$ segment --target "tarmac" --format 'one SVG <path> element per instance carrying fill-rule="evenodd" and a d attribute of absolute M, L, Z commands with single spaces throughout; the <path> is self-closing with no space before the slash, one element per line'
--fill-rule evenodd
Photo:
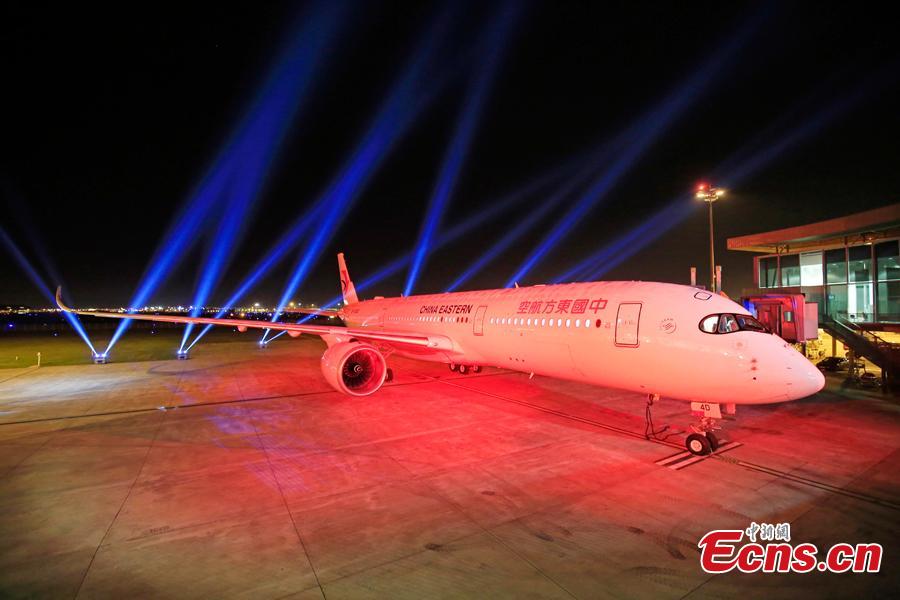
<path fill-rule="evenodd" d="M 838 379 L 814 397 L 786 404 L 738 408 L 737 420 L 725 426 L 732 449 L 677 469 L 663 463 L 680 452 L 677 434 L 690 422 L 688 404 L 664 399 L 653 407 L 653 424 L 667 441 L 645 440 L 645 398 L 636 394 L 493 369 L 465 377 L 438 365 L 389 357 L 396 379 L 370 397 L 346 397 L 328 388 L 318 368 L 323 343 L 304 337 L 257 349 L 252 342 L 199 345 L 190 360 L 6 370 L 0 389 L 0 597 L 109 598 L 698 598 L 899 597 L 900 577 L 900 402 L 879 393 L 841 390 Z M 744 529 L 752 523 L 790 523 L 792 543 L 813 542 L 821 549 L 839 542 L 877 542 L 884 548 L 882 569 L 877 574 L 707 574 L 700 568 L 698 540 L 712 529 Z"/>

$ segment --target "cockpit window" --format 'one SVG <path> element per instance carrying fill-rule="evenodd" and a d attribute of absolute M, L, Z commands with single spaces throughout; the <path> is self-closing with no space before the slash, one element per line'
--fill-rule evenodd
<path fill-rule="evenodd" d="M 738 320 L 741 330 L 757 331 L 762 332 L 768 332 L 768 329 L 763 324 L 753 317 L 746 315 L 736 315 L 736 319 Z"/>
<path fill-rule="evenodd" d="M 718 325 L 719 319 L 719 315 L 711 315 L 704 318 L 700 323 L 700 329 L 707 333 L 716 333 Z"/>
<path fill-rule="evenodd" d="M 720 333 L 730 333 L 739 331 L 739 327 L 738 322 L 734 315 L 730 314 L 722 314 L 719 320 L 717 332 Z"/>
<path fill-rule="evenodd" d="M 705 317 L 700 321 L 699 326 L 700 330 L 706 333 L 715 334 L 726 334 L 741 331 L 747 331 L 768 332 L 767 328 L 754 318 L 748 315 L 724 313 L 725 314 L 715 314 Z"/>

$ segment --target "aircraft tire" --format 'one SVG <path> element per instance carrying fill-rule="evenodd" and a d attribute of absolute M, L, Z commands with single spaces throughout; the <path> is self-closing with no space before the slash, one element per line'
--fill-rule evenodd
<path fill-rule="evenodd" d="M 482 367 L 479 365 L 474 365 L 472 368 L 472 372 L 478 374 L 476 373 L 480 373 L 482 371 Z"/>
<path fill-rule="evenodd" d="M 469 369 L 467 365 L 462 365 L 462 364 L 458 366 L 458 369 L 459 373 L 464 375 L 467 374 Z"/>
<path fill-rule="evenodd" d="M 686 437 L 685 445 L 688 451 L 693 454 L 701 456 L 709 454 L 711 451 L 711 446 L 709 441 L 705 435 L 694 433 Z"/>
<path fill-rule="evenodd" d="M 708 441 L 710 445 L 710 448 L 713 452 L 717 450 L 720 444 L 718 437 L 714 433 L 710 431 L 705 434 Z"/>
<path fill-rule="evenodd" d="M 460 366 L 454 363 L 449 363 L 449 370 L 452 372 L 456 372 L 458 369 L 459 367 Z"/>

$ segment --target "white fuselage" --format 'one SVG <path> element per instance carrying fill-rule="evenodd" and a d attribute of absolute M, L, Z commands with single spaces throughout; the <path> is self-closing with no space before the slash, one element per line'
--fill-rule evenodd
<path fill-rule="evenodd" d="M 755 331 L 712 334 L 700 330 L 700 321 L 711 314 L 751 314 L 732 300 L 682 285 L 646 282 L 594 282 L 377 299 L 350 304 L 341 312 L 348 327 L 377 328 L 446 337 L 450 349 L 397 347 L 396 352 L 417 359 L 452 363 L 493 366 L 690 401 L 743 404 L 782 402 L 809 396 L 824 387 L 824 377 L 809 361 L 777 335 Z"/>

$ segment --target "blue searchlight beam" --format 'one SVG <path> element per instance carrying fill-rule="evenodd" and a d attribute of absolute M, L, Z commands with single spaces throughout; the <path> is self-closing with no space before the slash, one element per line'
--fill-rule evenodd
<path fill-rule="evenodd" d="M 298 243 L 309 229 L 319 214 L 315 209 L 299 217 L 269 251 L 254 267 L 223 305 L 222 309 L 216 314 L 215 318 L 220 318 L 243 297 L 272 269 L 279 264 Z M 189 351 L 208 331 L 212 329 L 213 325 L 206 325 L 188 347 Z"/>
<path fill-rule="evenodd" d="M 19 266 L 38 289 L 51 303 L 55 303 L 55 295 L 37 271 L 2 227 L 0 227 L 0 238 L 13 256 Z M 94 355 L 98 354 L 77 316 L 74 313 L 64 312 L 62 314 L 85 343 Z"/>
<path fill-rule="evenodd" d="M 503 196 L 498 200 L 490 204 L 438 236 L 435 246 L 435 250 L 439 249 L 452 243 L 498 217 L 530 197 L 547 185 L 560 178 L 571 165 L 564 165 L 535 178 L 519 188 Z M 399 273 L 408 266 L 413 256 L 411 252 L 395 259 L 355 285 L 358 293 L 389 278 Z M 337 296 L 324 304 L 322 308 L 332 308 L 341 302 L 342 296 Z M 298 322 L 302 323 L 309 321 L 314 315 L 308 315 Z"/>
<path fill-rule="evenodd" d="M 486 40 L 482 43 L 483 53 L 486 57 L 470 83 L 469 89 L 457 122 L 455 132 L 445 155 L 438 179 L 432 194 L 414 252 L 403 295 L 408 296 L 412 293 L 450 199 L 470 146 L 491 84 L 499 67 L 503 52 L 515 15 L 513 3 L 506 2 L 486 33 Z"/>
<path fill-rule="evenodd" d="M 651 110 L 631 124 L 619 138 L 628 140 L 615 161 L 597 177 L 588 189 L 569 211 L 556 224 L 507 281 L 506 287 L 510 287 L 523 280 L 539 261 L 555 248 L 574 227 L 583 222 L 584 218 L 608 193 L 634 165 L 657 139 L 698 99 L 702 92 L 709 88 L 711 82 L 745 43 L 763 19 L 758 15 L 756 19 L 751 19 L 737 34 L 729 37 L 723 47 L 717 49 L 685 83 L 677 88 Z"/>
<path fill-rule="evenodd" d="M 418 116 L 436 95 L 431 92 L 439 83 L 428 78 L 429 64 L 439 32 L 446 26 L 446 15 L 442 16 L 424 37 L 412 60 L 406 67 L 348 162 L 329 186 L 316 204 L 322 206 L 322 215 L 313 234 L 287 283 L 272 317 L 272 322 L 277 321 L 288 301 L 303 282 L 340 223 L 371 177 L 386 158 L 397 140 L 407 132 Z"/>
<path fill-rule="evenodd" d="M 132 311 L 144 305 L 192 244 L 206 217 L 224 192 L 229 181 L 230 169 L 223 168 L 236 160 L 232 148 L 243 130 L 239 127 L 236 133 L 208 170 L 190 197 L 190 201 L 164 236 L 130 303 Z M 337 17 L 338 13 L 322 1 L 315 5 L 305 26 L 300 31 L 309 34 L 308 28 L 322 27 L 325 31 L 331 28 L 327 24 Z M 125 319 L 120 322 L 109 343 L 105 352 L 108 353 L 129 326 L 131 320 Z M 317 35 L 311 35 L 311 42 L 299 37 L 293 37 L 295 47 L 304 47 L 308 43 L 321 43 Z M 288 61 L 284 63 L 285 68 L 297 68 Z"/>
<path fill-rule="evenodd" d="M 203 267 L 192 305 L 191 316 L 198 316 L 227 266 L 246 221 L 249 208 L 257 197 L 288 130 L 303 104 L 321 60 L 321 56 L 337 25 L 339 11 L 320 8 L 293 37 L 292 42 L 279 61 L 226 151 L 226 156 L 217 168 L 229 182 L 223 194 L 227 200 Z M 179 350 L 183 350 L 193 328 L 193 324 L 187 324 Z"/>
<path fill-rule="evenodd" d="M 569 197 L 586 178 L 586 172 L 580 176 L 572 178 L 559 187 L 550 197 L 540 202 L 537 208 L 528 211 L 524 219 L 520 220 L 513 228 L 509 230 L 487 250 L 446 288 L 444 292 L 452 292 L 457 290 L 468 280 L 515 243 L 519 238 L 532 229 L 539 223 L 564 200 Z"/>
<path fill-rule="evenodd" d="M 732 188 L 765 168 L 777 158 L 796 146 L 806 141 L 874 94 L 883 86 L 896 80 L 896 71 L 892 69 L 883 69 L 862 83 L 853 84 L 850 91 L 842 95 L 794 127 L 785 131 L 783 125 L 785 119 L 777 119 L 774 125 L 764 129 L 767 132 L 734 153 L 713 170 L 711 177 L 725 188 Z M 690 195 L 677 197 L 651 218 L 586 258 L 552 281 L 558 283 L 575 279 L 596 280 L 649 245 L 692 213 L 695 205 Z M 795 109 L 787 112 L 795 115 Z"/>

